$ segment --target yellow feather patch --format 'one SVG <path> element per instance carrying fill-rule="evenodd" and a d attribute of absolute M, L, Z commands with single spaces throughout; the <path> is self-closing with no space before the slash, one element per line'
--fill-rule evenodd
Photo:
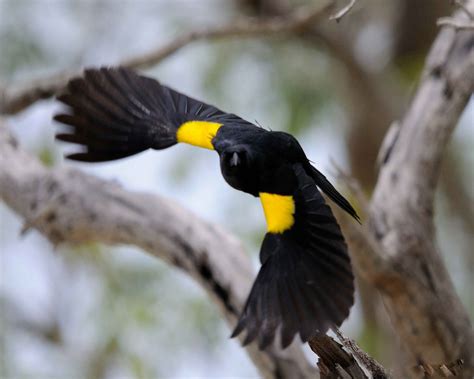
<path fill-rule="evenodd" d="M 201 121 L 188 121 L 183 124 L 178 128 L 177 133 L 177 141 L 208 149 L 213 150 L 213 146 L 211 142 L 215 136 L 218 130 L 221 126 L 223 125 L 215 122 Z"/>
<path fill-rule="evenodd" d="M 267 223 L 267 231 L 273 233 L 282 233 L 292 227 L 294 223 L 295 204 L 292 196 L 288 196 L 266 193 L 261 193 L 259 194 Z"/>

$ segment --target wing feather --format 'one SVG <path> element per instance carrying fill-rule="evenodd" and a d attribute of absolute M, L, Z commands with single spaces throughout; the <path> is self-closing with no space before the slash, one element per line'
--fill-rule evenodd
<path fill-rule="evenodd" d="M 83 77 L 70 80 L 64 93 L 58 96 L 58 100 L 68 106 L 67 110 L 54 117 L 55 120 L 70 127 L 58 133 L 57 139 L 83 146 L 83 151 L 67 156 L 71 159 L 93 162 L 118 159 L 140 152 L 149 148 L 163 149 L 178 143 L 177 130 L 188 121 L 200 121 L 205 122 L 192 124 L 194 128 L 206 127 L 206 122 L 213 123 L 212 128 L 214 134 L 204 131 L 205 138 L 210 140 L 205 143 L 195 143 L 199 146 L 211 148 L 210 141 L 215 136 L 215 124 L 238 128 L 242 126 L 259 128 L 233 114 L 226 113 L 215 107 L 189 97 L 161 84 L 156 80 L 138 75 L 130 69 L 118 68 L 85 69 Z M 185 138 L 183 142 L 194 144 L 192 138 Z M 202 140 L 202 134 L 197 133 L 198 142 Z M 191 129 L 191 136 L 195 133 Z"/>

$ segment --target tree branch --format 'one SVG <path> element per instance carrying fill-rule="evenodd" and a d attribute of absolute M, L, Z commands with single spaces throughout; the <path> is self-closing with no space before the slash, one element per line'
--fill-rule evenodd
<path fill-rule="evenodd" d="M 142 55 L 124 60 L 116 65 L 138 69 L 142 69 L 153 66 L 160 62 L 182 48 L 193 42 L 201 40 L 216 40 L 226 38 L 245 38 L 266 37 L 303 31 L 325 16 L 333 6 L 333 2 L 329 0 L 324 0 L 311 7 L 303 7 L 291 14 L 266 20 L 243 19 L 225 27 L 208 28 L 191 31 L 162 46 Z M 16 114 L 40 99 L 46 99 L 54 96 L 62 90 L 70 78 L 79 75 L 80 70 L 70 72 L 65 72 L 24 85 L 16 85 L 9 88 L 0 88 L 0 114 Z"/>
<path fill-rule="evenodd" d="M 322 379 L 337 379 L 341 378 L 362 379 L 374 378 L 381 379 L 385 379 L 390 378 L 388 374 L 380 364 L 360 349 L 354 341 L 344 337 L 340 331 L 336 328 L 336 334 L 341 343 L 339 343 L 327 335 L 321 334 L 309 341 L 310 348 L 319 356 L 318 366 L 320 370 L 320 375 Z"/>
<path fill-rule="evenodd" d="M 11 208 L 26 220 L 26 228 L 34 227 L 44 235 L 55 245 L 60 243 L 77 244 L 100 242 L 108 244 L 129 244 L 137 246 L 183 270 L 197 281 L 207 292 L 229 324 L 234 326 L 248 294 L 254 275 L 250 261 L 235 238 L 217 226 L 205 222 L 169 199 L 142 193 L 127 192 L 117 184 L 99 179 L 74 169 L 62 167 L 51 169 L 42 166 L 39 161 L 22 150 L 0 121 L 0 198 Z M 253 343 L 246 350 L 263 377 L 272 378 L 314 377 L 317 373 L 309 364 L 296 344 L 283 352 L 273 347 L 264 352 L 259 351 Z"/>
<path fill-rule="evenodd" d="M 385 304 L 403 348 L 412 357 L 407 367 L 412 367 L 411 375 L 419 375 L 421 371 L 427 374 L 431 367 L 447 368 L 460 378 L 471 378 L 474 373 L 474 334 L 467 314 L 456 294 L 443 262 L 437 245 L 433 220 L 434 195 L 440 171 L 440 164 L 445 148 L 462 112 L 474 90 L 474 32 L 446 28 L 440 32 L 427 59 L 419 87 L 403 120 L 397 125 L 396 132 L 389 132 L 382 146 L 380 174 L 369 209 L 369 219 L 362 228 L 356 228 L 341 217 L 341 225 L 351 248 L 351 256 L 358 271 L 380 290 Z M 359 199 L 362 195 L 360 189 L 348 175 L 340 173 L 339 177 L 345 181 Z M 465 23 L 466 15 L 462 11 L 456 13 L 453 19 Z M 474 1 L 466 2 L 466 9 L 474 10 Z"/>
<path fill-rule="evenodd" d="M 400 125 L 399 133 L 381 169 L 370 207 L 370 212 L 365 239 L 370 249 L 354 249 L 355 261 L 363 260 L 365 272 L 381 291 L 385 304 L 401 342 L 412 358 L 411 364 L 443 365 L 460 359 L 465 363 L 462 372 L 458 372 L 459 377 L 471 378 L 474 372 L 474 336 L 468 316 L 457 295 L 443 263 L 436 240 L 433 222 L 433 202 L 442 156 L 451 134 L 474 89 L 474 31 L 458 31 L 445 27 L 439 34 L 427 59 L 423 76 L 413 100 Z M 462 23 L 467 18 L 463 12 L 457 12 L 452 18 Z M 474 9 L 474 0 L 465 3 L 468 9 Z M 385 262 L 382 276 L 379 268 L 381 258 Z"/>
<path fill-rule="evenodd" d="M 349 13 L 356 3 L 357 0 L 350 0 L 348 4 L 343 8 L 335 14 L 331 16 L 330 17 L 331 20 L 336 20 L 334 21 L 338 22 L 348 13 Z"/>
<path fill-rule="evenodd" d="M 474 30 L 474 22 L 459 21 L 451 18 L 449 17 L 443 17 L 437 20 L 437 25 L 440 26 L 449 26 L 454 28 L 458 30 Z"/>

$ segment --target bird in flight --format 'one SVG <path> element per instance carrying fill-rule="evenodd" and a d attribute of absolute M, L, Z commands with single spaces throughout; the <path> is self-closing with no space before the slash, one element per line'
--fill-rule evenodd
<path fill-rule="evenodd" d="M 101 162 L 119 159 L 150 149 L 164 149 L 181 142 L 218 152 L 222 176 L 231 187 L 260 198 L 268 227 L 260 251 L 261 267 L 232 335 L 233 338 L 245 330 L 244 346 L 256 339 L 260 349 L 265 349 L 278 336 L 283 348 L 287 347 L 298 333 L 304 343 L 319 333 L 325 333 L 345 320 L 354 301 L 354 279 L 345 241 L 335 217 L 318 189 L 358 221 L 357 213 L 349 203 L 316 168 L 311 165 L 298 141 L 288 133 L 266 130 L 231 114 L 180 93 L 151 78 L 141 76 L 130 70 L 119 68 L 86 69 L 82 77 L 70 80 L 64 93 L 57 99 L 69 107 L 53 118 L 68 126 L 56 139 L 80 145 L 83 149 L 66 157 L 72 160 L 87 162 Z"/>

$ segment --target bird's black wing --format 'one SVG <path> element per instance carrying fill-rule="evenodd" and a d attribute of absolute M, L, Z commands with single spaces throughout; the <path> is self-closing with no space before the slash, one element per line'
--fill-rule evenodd
<path fill-rule="evenodd" d="M 324 333 L 332 326 L 339 326 L 347 317 L 354 298 L 354 280 L 346 245 L 340 229 L 332 213 L 317 188 L 313 179 L 307 175 L 301 165 L 295 164 L 292 169 L 297 181 L 292 196 L 285 196 L 273 194 L 260 194 L 267 221 L 267 231 L 260 252 L 260 258 L 262 265 L 234 332 L 233 336 L 239 335 L 245 328 L 247 332 L 244 345 L 257 338 L 261 350 L 270 344 L 280 329 L 282 347 L 288 346 L 297 333 L 305 343 L 318 332 Z"/>
<path fill-rule="evenodd" d="M 161 84 L 156 80 L 139 75 L 128 69 L 122 68 L 85 69 L 83 77 L 72 79 L 68 84 L 65 92 L 57 98 L 70 108 L 66 111 L 55 116 L 55 120 L 70 127 L 55 137 L 60 140 L 82 145 L 83 151 L 67 156 L 69 159 L 93 162 L 114 160 L 138 153 L 149 148 L 163 149 L 178 143 L 182 142 L 213 150 L 212 141 L 221 125 L 261 129 L 233 114 L 226 113 L 212 106 L 189 97 Z"/>

